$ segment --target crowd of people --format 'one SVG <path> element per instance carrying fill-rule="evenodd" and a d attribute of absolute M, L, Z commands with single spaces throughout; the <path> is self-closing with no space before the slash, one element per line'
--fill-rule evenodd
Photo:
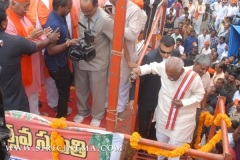
<path fill-rule="evenodd" d="M 226 112 L 234 124 L 229 132 L 229 139 L 232 149 L 240 148 L 240 137 L 238 138 L 240 115 L 240 59 L 237 53 L 228 53 L 228 48 L 231 24 L 239 24 L 238 19 L 240 15 L 240 4 L 234 0 L 230 2 L 225 0 L 219 1 L 185 0 L 181 2 L 168 0 L 168 6 L 163 34 L 158 47 L 154 48 L 154 41 L 149 46 L 150 50 L 144 57 L 140 68 L 136 63 L 138 59 L 137 44 L 141 31 L 145 40 L 148 36 L 160 2 L 159 0 L 148 0 L 144 1 L 138 0 L 127 0 L 127 4 L 124 37 L 124 49 L 121 64 L 119 95 L 117 109 L 117 116 L 118 120 L 124 120 L 126 107 L 131 101 L 131 84 L 128 77 L 135 79 L 136 74 L 140 76 L 140 83 L 138 105 L 139 131 L 142 137 L 153 139 L 178 146 L 184 143 L 192 143 L 194 139 L 194 130 L 201 111 L 208 111 L 213 115 L 219 95 L 226 97 Z M 99 127 L 108 106 L 108 83 L 111 52 L 111 41 L 113 40 L 114 10 L 117 0 L 102 1 L 94 0 L 10 0 L 9 3 L 0 3 L 0 38 L 3 42 L 0 48 L 0 65 L 3 69 L 0 78 L 0 86 L 3 91 L 4 105 L 5 110 L 17 110 L 39 114 L 39 95 L 43 83 L 46 89 L 48 105 L 56 114 L 57 119 L 72 114 L 68 103 L 70 95 L 70 87 L 74 79 L 78 112 L 74 119 L 75 123 L 80 123 L 91 114 L 92 118 L 90 125 Z M 69 61 L 69 49 L 85 43 L 95 49 L 96 56 L 91 60 Z M 112 5 L 111 9 L 102 8 L 105 4 Z M 90 94 L 92 95 L 92 105 L 90 106 L 88 99 Z M 205 20 L 209 24 L 208 28 L 203 26 Z M 204 133 L 208 134 L 208 128 Z M 236 151 L 238 158 L 240 153 Z M 165 157 L 158 157 L 159 160 Z M 179 159 L 179 157 L 169 159 Z"/>
<path fill-rule="evenodd" d="M 160 45 L 158 49 L 163 60 L 165 58 L 169 60 L 169 56 L 176 51 L 180 52 L 180 57 L 184 63 L 184 70 L 192 70 L 200 75 L 205 93 L 200 99 L 200 101 L 194 101 L 199 103 L 199 107 L 195 106 L 197 123 L 201 111 L 208 111 L 212 114 L 214 114 L 217 102 L 219 96 L 226 96 L 226 112 L 232 121 L 232 127 L 229 131 L 229 142 L 232 150 L 235 149 L 236 157 L 239 157 L 239 140 L 238 138 L 240 117 L 239 116 L 239 106 L 240 98 L 239 92 L 240 86 L 239 82 L 240 78 L 239 53 L 228 53 L 229 38 L 231 24 L 238 25 L 238 16 L 240 12 L 240 6 L 238 1 L 206 1 L 202 2 L 202 0 L 194 1 L 190 0 L 181 2 L 176 1 L 169 1 L 164 29 L 164 35 L 171 36 L 174 40 L 174 44 L 168 44 L 164 46 L 165 42 L 160 41 Z M 186 136 L 185 130 L 176 129 L 176 131 L 169 131 L 165 125 L 173 123 L 169 114 L 176 113 L 172 108 L 171 104 L 177 108 L 179 104 L 184 108 L 189 106 L 185 104 L 188 97 L 184 97 L 179 103 L 176 103 L 174 92 L 177 88 L 176 84 L 170 84 L 164 87 L 164 84 L 175 80 L 170 76 L 177 75 L 177 73 L 168 73 L 167 68 L 167 61 L 165 67 L 168 80 L 164 79 L 160 69 L 161 63 L 155 64 L 150 62 L 162 62 L 156 59 L 149 62 L 150 57 L 156 50 L 148 53 L 144 58 L 142 64 L 150 64 L 148 69 L 145 65 L 136 70 L 136 73 L 145 76 L 140 77 L 139 102 L 138 100 L 139 110 L 139 132 L 143 137 L 157 140 L 176 145 L 182 145 L 178 142 L 186 142 L 193 143 L 195 134 L 191 133 L 190 135 Z M 188 118 L 187 113 L 190 109 L 185 113 L 185 118 L 175 120 L 175 127 L 179 122 L 183 128 L 185 122 L 189 127 L 191 121 L 183 122 Z M 161 76 L 161 82 L 156 83 L 153 79 L 157 76 Z M 169 101 L 170 105 L 164 104 L 168 99 L 164 96 L 172 97 Z M 180 140 L 182 134 L 190 139 Z M 178 83 L 179 79 L 184 78 L 177 76 L 179 78 L 172 83 Z M 222 150 L 216 147 L 218 153 L 222 153 Z M 203 134 L 208 135 L 209 127 Z M 177 118 L 184 109 L 180 109 Z M 160 88 L 159 93 L 153 90 Z M 152 122 L 152 114 L 156 122 Z M 173 90 L 173 93 L 168 94 L 169 90 Z M 156 132 L 153 128 L 152 125 L 156 126 Z M 164 106 L 170 106 L 165 110 Z M 181 130 L 181 134 L 176 133 Z M 188 129 L 188 133 L 192 130 Z M 166 49 L 166 46 L 171 47 Z M 151 83 L 157 86 L 151 85 Z M 194 114 L 194 111 L 190 113 Z"/>

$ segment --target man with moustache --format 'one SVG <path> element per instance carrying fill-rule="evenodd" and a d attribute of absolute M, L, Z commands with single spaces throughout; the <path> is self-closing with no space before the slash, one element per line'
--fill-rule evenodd
<path fill-rule="evenodd" d="M 85 118 L 91 114 L 92 118 L 90 125 L 93 126 L 100 126 L 102 118 L 104 117 L 105 110 L 105 106 L 107 83 L 111 49 L 111 41 L 113 38 L 113 21 L 111 17 L 103 10 L 98 6 L 98 0 L 81 0 L 80 5 L 81 9 L 80 22 L 87 27 L 91 31 L 94 36 L 94 41 L 91 46 L 96 49 L 96 57 L 92 60 L 88 62 L 83 60 L 79 62 L 74 62 L 75 84 L 77 100 L 78 114 L 74 118 L 74 122 L 81 123 Z M 80 29 L 80 39 L 84 39 L 84 32 L 85 30 L 82 26 Z M 90 91 L 92 95 L 92 105 L 90 110 L 88 102 Z"/>

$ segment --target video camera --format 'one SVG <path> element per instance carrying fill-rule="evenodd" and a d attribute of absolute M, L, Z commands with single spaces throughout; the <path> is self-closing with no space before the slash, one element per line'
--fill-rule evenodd
<path fill-rule="evenodd" d="M 69 57 L 74 61 L 84 60 L 88 62 L 92 60 L 96 56 L 96 52 L 95 48 L 92 47 L 92 43 L 94 42 L 94 34 L 93 36 L 92 31 L 82 24 L 83 23 L 78 22 L 84 29 L 85 27 L 84 36 L 84 42 L 77 44 L 77 46 L 73 47 L 72 46 L 69 50 Z"/>
<path fill-rule="evenodd" d="M 8 152 L 6 147 L 8 143 L 8 140 L 11 136 L 9 129 L 6 126 L 5 115 L 4 111 L 3 102 L 3 95 L 0 89 L 0 155 L 1 159 L 5 160 L 9 160 L 10 158 L 10 154 Z M 1 66 L 0 68 L 0 73 L 1 71 Z"/>

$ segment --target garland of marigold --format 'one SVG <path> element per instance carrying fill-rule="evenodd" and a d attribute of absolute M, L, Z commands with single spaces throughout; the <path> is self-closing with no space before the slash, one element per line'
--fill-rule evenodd
<path fill-rule="evenodd" d="M 146 145 L 143 145 L 138 143 L 140 138 L 142 137 L 136 132 L 134 132 L 131 137 L 130 139 L 130 143 L 131 147 L 137 150 L 144 150 L 148 152 L 149 154 L 153 154 L 159 156 L 172 157 L 176 157 L 181 156 L 188 151 L 189 148 L 190 150 L 190 145 L 186 143 L 172 151 L 169 151 L 165 150 L 150 146 Z"/>
<path fill-rule="evenodd" d="M 200 138 L 202 131 L 203 124 L 207 127 L 208 127 L 213 124 L 217 126 L 220 126 L 221 124 L 221 119 L 222 119 L 226 122 L 227 126 L 227 127 L 231 127 L 231 121 L 229 117 L 225 114 L 218 114 L 214 120 L 214 117 L 208 112 L 202 112 L 200 115 L 197 130 L 197 135 L 194 146 L 197 149 L 204 152 L 208 152 L 213 149 L 213 148 L 216 144 L 217 143 L 222 139 L 222 132 L 220 131 L 219 130 L 215 136 L 214 134 L 214 136 L 208 143 L 203 146 L 199 146 L 199 145 L 201 138 Z"/>
<path fill-rule="evenodd" d="M 53 160 L 59 160 L 59 151 L 62 151 L 64 148 L 64 140 L 62 136 L 55 130 L 53 132 L 52 130 L 51 137 L 51 148 Z M 60 129 L 58 128 L 62 129 L 67 127 L 66 120 L 65 118 L 61 118 L 59 119 L 55 118 L 50 124 L 51 127 L 55 129 Z"/>

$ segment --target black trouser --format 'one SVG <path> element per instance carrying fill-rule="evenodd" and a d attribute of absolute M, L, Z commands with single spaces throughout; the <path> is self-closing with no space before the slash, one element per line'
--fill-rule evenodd
<path fill-rule="evenodd" d="M 57 113 L 56 117 L 58 118 L 65 117 L 67 116 L 68 104 L 67 106 L 70 94 L 70 85 L 71 81 L 70 72 L 68 65 L 67 63 L 67 65 L 61 68 L 57 71 L 49 71 L 50 76 L 55 80 L 56 86 L 58 90 L 59 95 L 58 104 Z"/>
<path fill-rule="evenodd" d="M 153 123 L 151 122 L 153 114 L 155 110 L 155 108 L 146 110 L 145 107 L 149 107 L 147 106 L 139 106 L 138 110 L 139 126 L 139 133 L 143 138 L 147 138 L 152 140 L 156 140 L 156 135 L 155 122 Z"/>

